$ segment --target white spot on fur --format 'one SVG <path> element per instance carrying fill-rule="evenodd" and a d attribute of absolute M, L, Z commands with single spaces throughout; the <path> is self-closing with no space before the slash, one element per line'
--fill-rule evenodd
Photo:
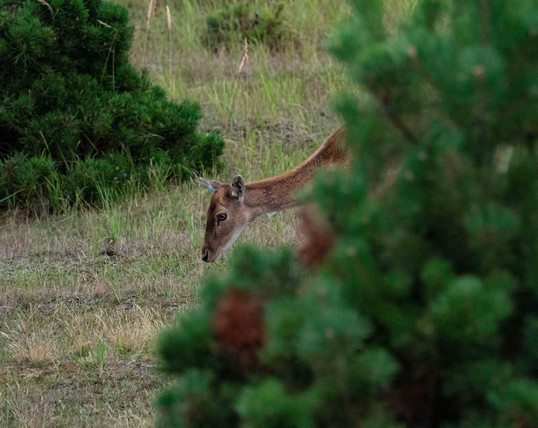
<path fill-rule="evenodd" d="M 222 251 L 225 251 L 230 248 L 235 241 L 238 237 L 243 229 L 243 227 L 242 227 L 240 228 L 239 228 L 234 231 L 232 236 L 228 242 L 224 247 Z"/>

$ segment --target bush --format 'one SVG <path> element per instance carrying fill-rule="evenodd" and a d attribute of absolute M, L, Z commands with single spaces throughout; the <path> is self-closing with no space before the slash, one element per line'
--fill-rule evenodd
<path fill-rule="evenodd" d="M 286 33 L 282 18 L 283 3 L 264 2 L 261 7 L 250 1 L 240 0 L 226 4 L 216 13 L 206 18 L 207 30 L 203 40 L 209 47 L 216 49 L 220 46 L 241 45 L 245 39 L 250 42 L 264 43 L 272 49 L 278 49 Z"/>
<path fill-rule="evenodd" d="M 47 200 L 53 198 L 41 172 L 25 166 L 42 162 L 53 163 L 57 181 L 56 192 L 60 191 L 64 200 L 73 202 L 80 196 L 84 202 L 93 204 L 100 201 L 95 191 L 94 175 L 100 177 L 101 184 L 115 182 L 115 168 L 140 181 L 143 186 L 148 182 L 147 169 L 156 162 L 164 161 L 172 166 L 169 176 L 188 177 L 195 171 L 214 165 L 223 148 L 223 142 L 217 135 L 198 132 L 197 125 L 201 116 L 199 104 L 188 101 L 179 104 L 169 101 L 162 89 L 151 84 L 146 74 L 137 72 L 127 61 L 133 29 L 128 25 L 127 10 L 121 6 L 99 0 L 54 0 L 49 3 L 29 0 L 15 1 L 0 0 L 0 133 L 3 137 L 0 146 L 0 157 L 4 160 L 0 169 L 0 206 L 15 202 L 31 207 L 36 202 L 34 198 Z"/>
<path fill-rule="evenodd" d="M 331 49 L 347 66 L 350 77 L 362 87 L 361 99 L 345 96 L 338 107 L 347 124 L 347 141 L 354 160 L 346 171 L 330 171 L 318 175 L 311 196 L 326 215 L 335 242 L 320 266 L 308 274 L 291 253 L 241 249 L 234 253 L 228 276 L 206 280 L 199 307 L 161 336 L 160 347 L 165 371 L 181 375 L 177 396 L 159 402 L 162 426 L 197 426 L 220 413 L 229 415 L 229 425 L 310 427 L 532 427 L 538 420 L 538 113 L 538 5 L 530 0 L 510 2 L 456 2 L 429 0 L 419 1 L 393 38 L 384 33 L 382 3 L 377 0 L 354 0 L 355 20 L 339 29 Z M 301 258 L 305 264 L 315 260 L 317 228 L 312 228 Z M 198 404 L 202 386 L 204 400 L 213 406 L 197 406 L 196 418 L 187 410 Z"/>

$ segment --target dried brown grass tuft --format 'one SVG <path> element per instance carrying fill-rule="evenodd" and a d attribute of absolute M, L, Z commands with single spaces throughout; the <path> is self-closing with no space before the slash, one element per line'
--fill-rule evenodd
<path fill-rule="evenodd" d="M 167 26 L 169 31 L 173 30 L 172 29 L 172 22 L 171 13 L 168 5 L 166 5 L 167 19 Z"/>
<path fill-rule="evenodd" d="M 157 0 L 150 0 L 148 7 L 146 26 L 147 30 L 150 30 L 151 20 L 155 13 L 156 1 Z"/>
<path fill-rule="evenodd" d="M 21 343 L 16 343 L 12 344 L 13 359 L 19 364 L 24 365 L 30 365 L 33 367 L 44 367 L 51 363 L 55 360 L 56 354 L 55 350 L 51 344 L 46 342 L 39 342 L 31 339 Z"/>
<path fill-rule="evenodd" d="M 111 343 L 115 344 L 121 352 L 126 352 L 140 354 L 146 354 L 153 346 L 153 342 L 158 332 L 164 325 L 164 320 L 161 314 L 156 310 L 152 308 L 143 308 L 135 304 L 130 308 L 122 313 L 116 313 L 114 319 L 109 316 L 98 316 L 98 322 L 103 335 L 108 338 Z"/>
<path fill-rule="evenodd" d="M 249 64 L 248 47 L 248 42 L 246 38 L 245 38 L 244 42 L 244 46 L 242 58 L 240 64 L 238 68 L 238 73 L 240 76 L 243 72 L 244 75 L 246 71 L 247 72 Z"/>

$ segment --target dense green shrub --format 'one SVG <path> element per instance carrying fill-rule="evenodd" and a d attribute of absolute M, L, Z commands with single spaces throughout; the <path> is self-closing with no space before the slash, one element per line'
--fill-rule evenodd
<path fill-rule="evenodd" d="M 0 156 L 3 160 L 0 167 L 0 207 L 9 201 L 32 206 L 35 198 L 53 199 L 60 196 L 66 201 L 75 201 L 78 197 L 91 204 L 101 201 L 95 189 L 108 184 L 119 185 L 116 170 L 135 178 L 143 185 L 148 180 L 146 170 L 157 161 L 171 164 L 170 173 L 184 179 L 202 167 L 211 167 L 222 152 L 223 142 L 217 135 L 197 132 L 200 110 L 198 105 L 187 100 L 179 104 L 169 101 L 162 89 L 151 84 L 146 75 L 138 73 L 127 61 L 133 29 L 128 25 L 127 10 L 121 6 L 99 0 L 54 0 L 49 3 L 30 0 L 0 0 Z M 51 174 L 55 174 L 55 185 L 50 184 Z M 56 196 L 48 192 L 53 188 Z"/>
<path fill-rule="evenodd" d="M 227 46 L 231 44 L 241 45 L 245 39 L 250 42 L 258 42 L 263 43 L 273 49 L 277 50 L 286 33 L 282 17 L 283 3 L 279 2 L 267 1 L 260 4 L 251 1 L 239 0 L 224 4 L 218 12 L 206 18 L 207 30 L 203 41 L 210 47 L 215 49 L 222 45 Z"/>
<path fill-rule="evenodd" d="M 331 50 L 346 64 L 351 78 L 363 88 L 360 100 L 347 96 L 339 105 L 347 126 L 347 141 L 354 160 L 347 171 L 329 171 L 317 177 L 312 196 L 327 216 L 335 242 L 319 268 L 309 276 L 289 252 L 240 249 L 233 254 L 228 276 L 205 281 L 200 306 L 159 338 L 164 370 L 182 376 L 178 388 L 160 398 L 160 419 L 163 426 L 412 427 L 535 427 L 538 420 L 538 29 L 538 4 L 532 0 L 507 2 L 419 1 L 394 38 L 386 35 L 383 26 L 383 6 L 378 0 L 354 0 L 355 19 L 336 34 Z M 312 227 L 302 260 L 315 260 L 319 230 Z"/>

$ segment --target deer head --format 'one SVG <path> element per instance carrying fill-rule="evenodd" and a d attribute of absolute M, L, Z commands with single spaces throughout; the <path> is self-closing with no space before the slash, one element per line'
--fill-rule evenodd
<path fill-rule="evenodd" d="M 248 213 L 244 205 L 245 185 L 242 177 L 238 175 L 232 181 L 230 185 L 225 184 L 214 180 L 208 180 L 201 178 L 200 180 L 213 194 L 207 213 L 207 218 L 204 242 L 202 249 L 202 260 L 206 262 L 213 262 L 227 249 L 233 244 L 245 226 L 250 220 Z"/>
<path fill-rule="evenodd" d="M 326 139 L 314 154 L 313 154 L 300 165 L 293 169 L 277 176 L 256 181 L 245 184 L 241 176 L 236 176 L 229 185 L 213 180 L 200 179 L 201 183 L 207 187 L 213 194 L 207 213 L 207 219 L 204 242 L 202 250 L 202 260 L 206 262 L 213 262 L 227 249 L 233 244 L 247 223 L 264 214 L 289 208 L 297 204 L 296 195 L 298 191 L 311 181 L 314 169 L 322 165 L 346 162 L 346 154 L 336 146 L 343 134 L 343 129 L 339 128 Z"/>

